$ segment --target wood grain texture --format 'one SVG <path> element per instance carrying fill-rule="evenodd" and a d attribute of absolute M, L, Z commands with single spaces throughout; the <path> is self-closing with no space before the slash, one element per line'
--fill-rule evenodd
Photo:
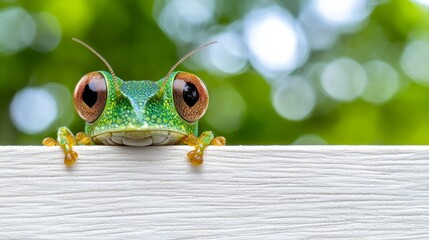
<path fill-rule="evenodd" d="M 241 146 L 209 147 L 206 153 L 204 166 L 200 168 L 191 168 L 185 157 L 190 148 L 185 146 L 147 147 L 142 148 L 101 146 L 77 147 L 80 156 L 76 167 L 68 169 L 62 165 L 62 154 L 57 147 L 21 146 L 0 146 L 0 239 L 159 239 L 295 239 L 429 239 L 429 147 L 425 146 Z"/>

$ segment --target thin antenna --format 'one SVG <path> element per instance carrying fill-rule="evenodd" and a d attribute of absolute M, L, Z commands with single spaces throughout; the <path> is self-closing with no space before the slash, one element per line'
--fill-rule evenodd
<path fill-rule="evenodd" d="M 175 64 L 173 66 L 169 71 L 165 77 L 162 85 L 161 88 L 157 94 L 157 98 L 161 98 L 163 96 L 165 89 L 166 84 L 168 79 L 171 74 L 175 69 L 175 68 L 188 58 L 199 51 L 208 46 L 213 44 L 217 43 L 217 41 L 213 41 L 200 46 L 188 53 L 184 56 Z"/>
<path fill-rule="evenodd" d="M 113 77 L 114 82 L 115 84 L 116 94 L 118 95 L 120 94 L 120 90 L 118 84 L 117 79 L 113 70 L 109 63 L 96 51 L 94 49 L 84 42 L 76 38 L 72 38 L 72 40 L 84 46 L 92 52 L 102 61 L 103 61 L 105 65 L 106 65 L 110 72 Z"/>

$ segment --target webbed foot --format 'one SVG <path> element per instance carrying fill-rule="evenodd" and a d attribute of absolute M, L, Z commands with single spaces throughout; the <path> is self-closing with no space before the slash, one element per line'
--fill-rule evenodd
<path fill-rule="evenodd" d="M 91 139 L 82 132 L 77 133 L 75 137 L 71 131 L 66 127 L 62 127 L 58 129 L 57 140 L 50 137 L 43 139 L 42 144 L 45 146 L 59 146 L 63 151 L 65 156 L 64 160 L 64 164 L 68 167 L 70 167 L 76 162 L 78 155 L 73 149 L 73 146 L 78 145 L 91 145 Z"/>
<path fill-rule="evenodd" d="M 201 165 L 203 162 L 203 156 L 205 148 L 210 145 L 222 146 L 226 144 L 226 140 L 225 138 L 221 136 L 215 137 L 214 136 L 213 132 L 209 131 L 204 131 L 198 138 L 192 134 L 186 136 L 182 138 L 180 142 L 189 146 L 193 146 L 195 149 L 189 152 L 188 152 L 187 156 L 190 161 L 192 165 L 197 166 Z"/>

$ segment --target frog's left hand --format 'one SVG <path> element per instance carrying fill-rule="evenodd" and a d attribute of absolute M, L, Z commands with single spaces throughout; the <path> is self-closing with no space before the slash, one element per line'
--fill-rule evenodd
<path fill-rule="evenodd" d="M 186 136 L 181 139 L 180 142 L 189 146 L 193 146 L 195 149 L 189 152 L 188 152 L 187 156 L 190 161 L 192 165 L 197 166 L 201 165 L 203 162 L 203 156 L 205 148 L 210 145 L 220 146 L 224 146 L 226 144 L 226 140 L 223 136 L 214 137 L 214 135 L 212 131 L 204 131 L 198 138 L 196 137 L 192 134 Z"/>
<path fill-rule="evenodd" d="M 64 152 L 65 156 L 64 160 L 64 164 L 68 167 L 70 167 L 76 162 L 78 155 L 73 149 L 73 146 L 78 145 L 92 145 L 91 139 L 82 132 L 77 133 L 75 137 L 71 131 L 66 127 L 60 127 L 58 130 L 57 141 L 50 137 L 45 138 L 42 142 L 44 146 L 59 146 Z"/>

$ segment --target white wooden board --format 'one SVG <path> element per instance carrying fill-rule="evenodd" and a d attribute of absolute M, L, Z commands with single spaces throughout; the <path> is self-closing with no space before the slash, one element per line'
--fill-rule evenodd
<path fill-rule="evenodd" d="M 149 147 L 145 148 L 98 146 L 76 148 L 80 155 L 77 165 L 69 170 L 62 163 L 62 154 L 57 147 L 23 146 L 0 146 L 0 239 L 240 239 L 429 239 L 429 146 L 241 146 L 209 147 L 206 153 L 204 166 L 200 168 L 191 168 L 185 157 L 190 148 L 185 146 Z"/>

